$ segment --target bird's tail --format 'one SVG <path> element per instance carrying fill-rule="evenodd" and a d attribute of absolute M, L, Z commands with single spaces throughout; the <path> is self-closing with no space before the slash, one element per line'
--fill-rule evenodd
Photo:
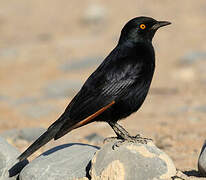
<path fill-rule="evenodd" d="M 19 159 L 21 161 L 27 158 L 37 150 L 47 143 L 52 139 L 54 138 L 57 133 L 61 128 L 66 121 L 67 119 L 68 121 L 68 119 L 60 117 L 60 118 L 49 127 L 45 133 L 44 133 L 32 144 L 16 159 Z"/>
<path fill-rule="evenodd" d="M 84 119 L 80 121 L 71 121 L 66 114 L 63 113 L 61 117 L 50 126 L 44 134 L 43 134 L 32 144 L 16 159 L 19 159 L 21 161 L 27 158 L 37 150 L 47 143 L 52 139 L 56 140 L 63 136 L 67 133 L 74 129 L 78 128 L 92 122 L 94 119 L 110 107 L 116 102 L 114 101 L 111 102 L 111 103 L 97 111 L 91 115 Z"/>

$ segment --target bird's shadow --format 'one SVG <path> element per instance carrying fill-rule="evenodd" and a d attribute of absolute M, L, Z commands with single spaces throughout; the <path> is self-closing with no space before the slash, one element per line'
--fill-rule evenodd
<path fill-rule="evenodd" d="M 101 149 L 97 146 L 89 145 L 90 144 L 76 143 L 68 143 L 70 144 L 66 144 L 60 145 L 48 150 L 40 155 L 41 156 L 47 156 L 58 151 L 63 149 L 66 148 L 76 145 L 85 146 L 93 147 L 99 149 Z"/>
<path fill-rule="evenodd" d="M 8 170 L 9 176 L 10 177 L 17 176 L 15 175 L 19 174 L 19 172 L 30 162 L 28 160 L 24 160 L 20 162 L 19 161 L 17 162 Z"/>
<path fill-rule="evenodd" d="M 197 177 L 204 177 L 200 174 L 201 173 L 195 170 L 190 170 L 188 171 L 184 171 L 183 173 L 190 177 L 190 176 Z"/>
<path fill-rule="evenodd" d="M 97 146 L 89 145 L 90 144 L 76 143 L 68 143 L 70 144 L 65 144 L 54 147 L 46 151 L 37 157 L 37 158 L 41 156 L 47 156 L 52 154 L 60 150 L 76 145 L 93 147 L 99 149 L 101 149 Z M 25 161 L 19 162 L 19 161 L 14 164 L 8 171 L 9 173 L 9 177 L 11 177 L 15 176 L 20 173 L 21 170 L 28 164 L 29 164 L 29 161 L 27 160 L 23 160 Z"/>

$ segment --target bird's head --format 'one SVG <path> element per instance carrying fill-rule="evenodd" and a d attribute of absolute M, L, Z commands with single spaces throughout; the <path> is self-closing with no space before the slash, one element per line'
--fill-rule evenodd
<path fill-rule="evenodd" d="M 143 17 L 143 16 L 141 17 L 137 17 L 132 19 L 128 22 L 126 24 L 123 28 L 121 32 L 119 43 L 122 43 L 126 41 L 133 42 L 142 42 L 140 41 L 149 42 L 147 41 L 151 42 L 153 37 L 154 37 L 155 32 L 161 27 L 171 24 L 170 22 L 166 21 L 158 21 L 152 18 L 148 17 Z"/>

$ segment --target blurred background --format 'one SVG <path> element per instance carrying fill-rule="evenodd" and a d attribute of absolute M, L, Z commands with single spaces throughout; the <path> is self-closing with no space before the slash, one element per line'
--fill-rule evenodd
<path fill-rule="evenodd" d="M 144 136 L 152 138 L 159 147 L 169 154 L 175 163 L 176 167 L 182 170 L 195 169 L 198 156 L 206 134 L 206 100 L 205 96 L 206 88 L 206 45 L 205 41 L 206 25 L 206 0 L 184 0 L 180 1 L 158 0 L 149 1 L 137 0 L 120 1 L 86 0 L 82 1 L 70 0 L 43 0 L 14 0 L 10 1 L 0 0 L 0 123 L 0 134 L 22 151 L 46 128 L 60 116 L 71 99 L 80 88 L 82 84 L 114 47 L 118 40 L 120 32 L 124 24 L 130 19 L 137 16 L 150 16 L 158 20 L 166 20 L 171 21 L 172 25 L 161 29 L 156 34 L 153 42 L 156 52 L 156 70 L 149 95 L 140 110 L 120 123 L 133 135 L 140 133 Z M 105 137 L 114 136 L 113 130 L 105 123 L 94 123 L 72 132 L 56 142 L 51 142 L 41 150 L 37 154 L 55 145 L 71 142 L 81 142 L 99 145 Z"/>

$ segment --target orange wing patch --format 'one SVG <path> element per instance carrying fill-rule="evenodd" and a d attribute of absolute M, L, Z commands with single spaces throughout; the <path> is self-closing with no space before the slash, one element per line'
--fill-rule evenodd
<path fill-rule="evenodd" d="M 115 101 L 112 101 L 111 103 L 104 107 L 99 110 L 85 119 L 80 122 L 79 122 L 70 128 L 73 129 L 74 129 L 82 126 L 86 124 L 96 117 L 100 115 L 102 113 L 107 109 L 113 105 L 114 103 L 115 105 Z"/>

